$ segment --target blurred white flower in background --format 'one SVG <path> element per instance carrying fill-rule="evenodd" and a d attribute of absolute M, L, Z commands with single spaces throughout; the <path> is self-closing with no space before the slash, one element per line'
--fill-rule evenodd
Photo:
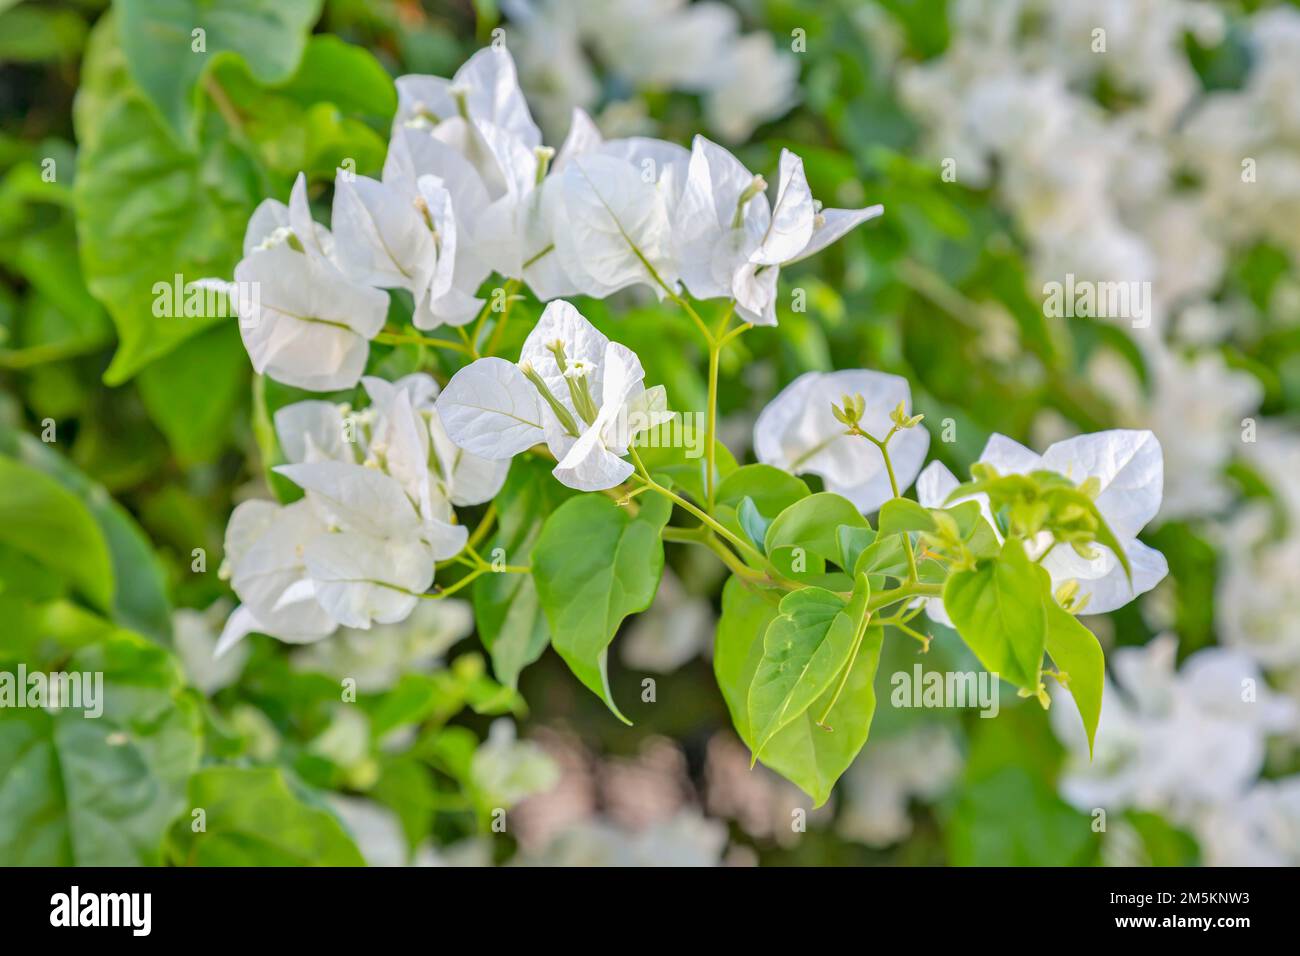
<path fill-rule="evenodd" d="M 304 646 L 293 653 L 291 660 L 296 669 L 356 680 L 356 690 L 362 693 L 375 693 L 391 689 L 404 673 L 428 673 L 441 664 L 445 652 L 454 644 L 473 632 L 473 616 L 469 603 L 453 599 L 423 602 L 401 623 L 375 625 L 369 631 L 342 627 L 332 639 Z"/>
<path fill-rule="evenodd" d="M 1238 801 L 1215 808 L 1198 829 L 1205 864 L 1209 866 L 1300 866 L 1300 775 L 1284 779 L 1262 781 Z"/>
<path fill-rule="evenodd" d="M 754 450 L 758 461 L 796 474 L 811 473 L 822 477 L 826 489 L 850 499 L 864 514 L 874 512 L 894 494 L 880 449 L 863 437 L 846 434 L 846 427 L 833 414 L 832 405 L 841 405 L 845 396 L 862 395 L 866 410 L 860 422 L 861 430 L 882 442 L 893 426 L 890 414 L 902 402 L 906 414 L 911 412 L 910 386 L 902 377 L 858 368 L 832 372 L 808 372 L 800 375 L 767 404 L 754 425 Z M 910 487 L 924 463 L 931 436 L 923 425 L 898 431 L 887 447 L 900 493 Z"/>
<path fill-rule="evenodd" d="M 846 773 L 842 810 L 836 822 L 836 829 L 844 838 L 873 847 L 883 847 L 906 839 L 913 830 L 909 804 L 913 798 L 932 803 L 948 790 L 960 774 L 964 763 L 956 735 L 951 729 L 940 724 L 927 723 L 910 728 L 898 735 L 872 741 Z"/>
<path fill-rule="evenodd" d="M 1298 728 L 1296 704 L 1270 689 L 1252 659 L 1238 652 L 1212 647 L 1191 654 L 1180 669 L 1176 667 L 1177 639 L 1166 633 L 1142 647 L 1120 647 L 1110 655 L 1115 680 L 1106 683 L 1094 758 L 1089 761 L 1088 748 L 1072 699 L 1065 695 L 1055 698 L 1050 713 L 1055 733 L 1071 752 L 1061 778 L 1061 794 L 1083 812 L 1104 807 L 1110 814 L 1133 808 L 1163 813 L 1176 824 L 1197 828 L 1206 813 L 1239 799 L 1251 789 L 1264 766 L 1267 740 L 1273 736 L 1294 734 Z"/>
<path fill-rule="evenodd" d="M 1258 380 L 1248 373 L 1229 368 L 1217 352 L 1208 352 L 1188 357 L 1160 348 L 1144 350 L 1150 380 L 1145 390 L 1131 364 L 1113 353 L 1101 352 L 1089 363 L 1087 374 L 1114 403 L 1119 419 L 1129 426 L 1150 428 L 1160 440 L 1165 456 L 1165 489 L 1159 517 L 1166 520 L 1218 514 L 1232 502 L 1232 492 L 1223 471 L 1242 448 L 1242 420 L 1257 410 L 1264 394 Z"/>
<path fill-rule="evenodd" d="M 709 600 L 689 594 L 680 580 L 669 567 L 665 567 L 655 601 L 652 606 L 629 623 L 626 634 L 620 638 L 620 654 L 624 664 L 630 668 L 661 673 L 672 672 L 711 647 L 716 620 Z"/>
<path fill-rule="evenodd" d="M 489 802 L 509 806 L 530 795 L 551 789 L 558 782 L 559 768 L 535 742 L 518 740 L 514 722 L 508 718 L 499 718 L 492 723 L 487 740 L 475 752 L 471 765 L 471 778 L 475 787 Z"/>
<path fill-rule="evenodd" d="M 633 92 L 673 90 L 697 94 L 703 97 L 706 117 L 714 132 L 731 142 L 743 140 L 760 124 L 785 114 L 797 100 L 798 63 L 793 55 L 779 51 L 773 37 L 760 32 L 741 34 L 737 11 L 720 2 L 677 0 L 585 0 L 580 4 L 559 0 L 503 0 L 502 7 L 509 19 L 507 41 L 518 62 L 521 83 L 549 139 L 559 140 L 574 107 L 591 112 L 607 93 L 616 103 Z M 608 81 L 603 88 L 597 72 L 605 73 Z"/>
<path fill-rule="evenodd" d="M 230 612 L 229 601 L 217 600 L 207 610 L 179 609 L 173 612 L 172 619 L 174 647 L 189 683 L 208 697 L 238 681 L 250 652 L 248 645 L 241 645 L 232 652 L 220 658 L 215 657 L 215 650 L 222 626 Z"/>

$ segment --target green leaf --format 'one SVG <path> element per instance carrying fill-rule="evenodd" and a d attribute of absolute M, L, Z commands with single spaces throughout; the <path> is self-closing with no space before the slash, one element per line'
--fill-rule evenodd
<path fill-rule="evenodd" d="M 387 150 L 386 139 L 377 133 L 375 127 L 387 131 L 396 108 L 395 87 L 387 72 L 367 50 L 347 44 L 333 36 L 312 37 L 296 73 L 285 83 L 270 87 L 258 81 L 243 60 L 230 59 L 220 62 L 212 76 L 241 118 L 241 132 L 253 145 L 262 164 L 289 180 L 302 170 L 311 179 L 333 180 L 336 169 L 346 163 L 353 172 L 378 175 Z"/>
<path fill-rule="evenodd" d="M 138 378 L 139 391 L 149 415 L 164 433 L 182 464 L 195 464 L 216 458 L 226 443 L 237 408 L 247 389 L 250 365 L 235 324 L 231 322 L 208 330 L 184 342 L 174 350 L 143 369 Z"/>
<path fill-rule="evenodd" d="M 83 125 L 77 127 L 82 142 L 74 191 L 84 273 L 90 289 L 107 307 L 119 334 L 120 345 L 104 378 L 109 385 L 121 384 L 149 363 L 220 320 L 232 324 L 234 319 L 205 316 L 154 316 L 161 288 L 172 287 L 178 274 L 183 285 L 205 277 L 230 276 L 240 253 L 246 223 L 263 190 L 248 158 L 214 129 L 202 139 L 198 153 L 178 147 L 146 104 L 135 96 L 104 96 L 105 115 L 96 117 L 93 132 L 82 137 Z"/>
<path fill-rule="evenodd" d="M 397 96 L 392 77 L 376 57 L 366 48 L 348 43 L 333 35 L 321 34 L 309 38 L 298 68 L 288 82 L 275 88 L 278 92 L 306 105 L 322 102 L 332 103 L 345 113 L 377 122 L 386 128 L 396 112 Z"/>
<path fill-rule="evenodd" d="M 473 586 L 475 619 L 480 636 L 491 657 L 496 678 L 509 687 L 516 687 L 521 671 L 541 656 L 550 640 L 550 633 L 532 575 L 503 573 L 482 575 Z M 506 564 L 531 565 L 533 550 L 545 519 L 573 493 L 554 480 L 546 463 L 521 456 L 515 459 L 505 483 L 495 500 L 498 511 L 498 529 L 486 548 L 489 555 L 498 548 L 504 549 Z"/>
<path fill-rule="evenodd" d="M 744 498 L 750 498 L 761 514 L 776 516 L 800 499 L 808 497 L 809 489 L 802 480 L 770 465 L 762 464 L 752 464 L 740 467 L 724 477 L 716 489 L 716 503 L 720 506 L 738 507 Z"/>
<path fill-rule="evenodd" d="M 1000 551 L 1001 545 L 997 535 L 993 528 L 984 517 L 979 503 L 975 501 L 968 501 L 942 510 L 953 517 L 957 525 L 959 534 L 972 554 L 978 558 L 993 557 Z"/>
<path fill-rule="evenodd" d="M 1091 756 L 1100 715 L 1104 683 L 1104 657 L 1102 649 L 1095 636 L 1072 615 L 1060 607 L 1050 595 L 1050 578 L 1044 586 L 1048 591 L 1044 599 L 1046 618 L 1045 647 L 1056 667 L 1068 675 L 1068 688 L 1080 713 L 1088 741 Z M 1047 572 L 1040 568 L 1043 577 L 1048 578 Z"/>
<path fill-rule="evenodd" d="M 60 357 L 97 350 L 112 341 L 113 333 L 107 314 L 86 287 L 78 256 L 75 226 L 69 208 L 51 227 L 34 231 L 30 226 L 26 228 L 7 264 L 29 283 L 40 299 L 33 299 L 15 344 L 27 350 L 26 354 L 37 356 L 43 351 L 48 355 Z M 12 171 L 5 181 L 7 187 L 15 179 Z M 47 304 L 48 308 L 33 307 L 37 301 Z M 69 203 L 72 189 L 64 186 Z"/>
<path fill-rule="evenodd" d="M 224 53 L 241 55 L 258 81 L 270 84 L 286 81 L 298 67 L 310 29 L 320 15 L 322 0 L 119 0 L 121 39 L 132 76 L 171 128 L 185 140 L 194 139 L 195 86 L 210 63 Z"/>
<path fill-rule="evenodd" d="M 1109 548 L 1115 555 L 1125 572 L 1127 580 L 1132 584 L 1132 569 L 1127 554 L 1100 512 L 1094 500 L 1086 494 L 1076 488 L 1070 487 L 1051 488 L 1044 496 L 1055 509 L 1062 502 L 1080 507 L 1088 512 L 1097 524 L 1095 535 L 1097 542 Z"/>
<path fill-rule="evenodd" d="M 931 532 L 935 530 L 935 522 L 928 510 L 913 500 L 905 498 L 894 498 L 885 502 L 880 509 L 877 521 L 877 531 L 880 536 L 913 532 Z"/>
<path fill-rule="evenodd" d="M 0 429 L 0 451 L 48 475 L 83 502 L 101 531 L 110 558 L 113 589 L 112 616 L 115 622 L 166 645 L 171 643 L 171 605 L 168 599 L 165 573 L 147 537 L 127 510 L 109 496 L 104 488 L 84 475 L 47 445 L 26 434 Z"/>
<path fill-rule="evenodd" d="M 73 63 L 85 40 L 86 28 L 84 17 L 74 10 L 45 9 L 31 3 L 13 10 L 3 10 L 4 4 L 0 4 L 0 56 L 0 63 L 9 62 L 32 63 L 55 60 Z"/>
<path fill-rule="evenodd" d="M 837 688 L 832 688 L 783 729 L 764 747 L 760 761 L 807 792 L 819 807 L 828 799 L 835 782 L 854 760 L 868 738 L 876 701 L 873 685 L 883 639 L 883 628 L 868 626 L 856 659 L 834 706 L 826 714 L 826 726 L 835 728 L 831 732 L 817 725 L 816 720 L 830 704 Z M 721 618 L 718 624 L 714 656 L 714 672 L 739 736 L 754 750 L 754 734 L 749 720 L 747 698 L 764 651 L 764 632 L 780 612 L 775 600 L 776 592 L 765 589 L 752 590 L 734 576 L 724 586 Z"/>
<path fill-rule="evenodd" d="M 68 579 L 79 592 L 101 610 L 108 611 L 112 607 L 115 583 L 109 550 L 99 526 L 84 504 L 52 478 L 13 459 L 0 457 L 0 540 L 44 565 L 52 572 Z"/>
<path fill-rule="evenodd" d="M 944 606 L 957 631 L 986 669 L 1023 688 L 1037 690 L 1047 627 L 1044 600 L 1045 588 L 1036 565 L 1029 561 L 1019 540 L 1012 538 L 1007 540 L 998 558 L 979 561 L 975 570 L 953 572 L 945 584 L 943 596 Z"/>
<path fill-rule="evenodd" d="M 671 513 L 671 502 L 655 494 L 642 496 L 636 517 L 602 494 L 583 494 L 564 503 L 547 519 L 533 552 L 533 575 L 552 635 L 552 644 L 577 677 L 602 699 L 616 716 L 630 724 L 612 700 L 607 674 L 607 649 L 625 616 L 647 609 L 657 590 L 663 567 L 662 531 Z"/>
<path fill-rule="evenodd" d="M 191 776 L 188 789 L 188 810 L 172 826 L 167 845 L 172 864 L 192 866 L 362 866 L 364 859 L 336 817 L 323 807 L 313 806 L 291 788 L 282 770 L 275 768 L 208 767 Z M 204 831 L 195 832 L 193 812 L 202 809 L 204 816 Z"/>
<path fill-rule="evenodd" d="M 891 535 L 887 537 L 877 536 L 873 542 L 860 552 L 852 570 L 853 575 L 867 574 L 872 580 L 873 587 L 882 588 L 887 577 L 902 578 L 908 573 L 907 553 L 908 539 L 903 535 Z"/>
<path fill-rule="evenodd" d="M 741 528 L 749 539 L 758 549 L 762 550 L 766 534 L 771 522 L 762 515 L 751 498 L 745 497 L 741 501 L 736 513 L 737 520 Z"/>
<path fill-rule="evenodd" d="M 876 541 L 876 532 L 869 528 L 863 528 L 848 526 L 840 526 L 837 530 L 837 536 L 839 547 L 839 556 L 836 561 L 842 569 L 852 572 L 856 566 L 862 553 Z"/>
<path fill-rule="evenodd" d="M 866 576 L 860 576 L 848 604 L 831 592 L 818 588 L 809 588 L 789 593 L 780 605 L 781 615 L 769 625 L 764 638 L 764 651 L 749 692 L 750 726 L 755 728 L 755 761 L 775 734 L 803 714 L 833 686 L 857 651 L 867 624 L 867 604 L 871 592 Z M 823 714 L 809 713 L 818 722 Z"/>
<path fill-rule="evenodd" d="M 777 515 L 768 530 L 765 542 L 766 551 L 770 554 L 779 547 L 798 547 L 827 561 L 838 561 L 840 557 L 839 528 L 843 526 L 862 529 L 869 528 L 869 524 L 848 499 L 830 492 L 820 492 L 797 501 Z"/>
<path fill-rule="evenodd" d="M 748 587 L 740 578 L 733 576 L 727 580 L 722 592 L 722 610 L 716 630 L 713 660 L 716 680 L 727 704 L 736 730 L 746 743 L 752 740 L 748 706 L 749 691 L 764 647 L 763 637 L 768 627 L 779 615 L 780 590 Z M 751 658 L 751 651 L 757 651 L 758 656 Z"/>
<path fill-rule="evenodd" d="M 166 825 L 183 809 L 185 781 L 198 764 L 201 746 L 201 724 L 195 700 L 186 693 L 179 666 L 169 652 L 135 634 L 115 628 L 67 603 L 35 607 L 0 598 L 7 642 L 0 654 L 1 669 L 16 678 L 18 663 L 32 671 L 101 675 L 102 715 L 89 720 L 83 709 L 0 706 L 0 866 L 84 866 L 156 865 Z"/>
<path fill-rule="evenodd" d="M 845 602 L 835 594 L 821 588 L 810 587 L 788 593 L 781 601 L 779 614 L 766 629 L 763 644 L 763 654 L 753 678 L 748 697 L 749 723 L 755 735 L 754 761 L 761 754 L 764 747 L 776 733 L 805 711 L 814 699 L 824 691 L 847 660 L 853 637 L 853 630 L 833 629 L 831 624 L 845 607 Z"/>

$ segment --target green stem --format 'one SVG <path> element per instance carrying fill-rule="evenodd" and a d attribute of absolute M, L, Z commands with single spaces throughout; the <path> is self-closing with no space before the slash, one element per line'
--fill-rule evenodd
<path fill-rule="evenodd" d="M 489 569 L 484 567 L 478 567 L 448 587 L 432 594 L 428 593 L 417 595 L 423 599 L 434 600 L 443 599 L 456 593 L 466 587 Z"/>
<path fill-rule="evenodd" d="M 375 336 L 374 341 L 381 344 L 390 344 L 394 345 L 407 344 L 416 344 L 445 349 L 467 355 L 471 358 L 475 357 L 471 350 L 460 343 L 409 333 L 380 332 Z"/>
<path fill-rule="evenodd" d="M 555 247 L 553 243 L 548 245 L 527 260 L 522 264 L 521 271 L 528 268 L 553 251 Z"/>
<path fill-rule="evenodd" d="M 500 319 L 494 328 L 488 344 L 487 354 L 495 355 L 508 319 L 513 302 L 520 285 L 518 280 L 513 279 L 508 281 L 505 290 L 505 303 Z M 535 258 L 539 258 L 543 254 L 539 253 Z"/>
<path fill-rule="evenodd" d="M 665 541 L 687 542 L 702 545 L 710 550 L 737 576 L 755 583 L 770 583 L 767 576 L 743 563 L 736 555 L 715 538 L 707 527 L 703 525 L 695 528 L 664 527 L 663 536 Z"/>
<path fill-rule="evenodd" d="M 650 488 L 668 499 L 698 519 L 711 530 L 724 538 L 750 559 L 762 565 L 770 567 L 765 557 L 752 546 L 742 540 L 708 514 L 684 498 L 658 483 L 650 476 L 635 449 L 631 447 L 630 452 L 638 471 L 640 479 Z"/>
<path fill-rule="evenodd" d="M 905 623 L 900 620 L 896 620 L 891 623 L 902 632 L 920 642 L 922 646 L 922 652 L 928 652 L 931 642 L 931 638 L 918 632 Z"/>
<path fill-rule="evenodd" d="M 873 612 L 902 600 L 906 600 L 913 597 L 939 597 L 942 593 L 942 585 L 937 583 L 917 582 L 903 585 L 894 589 L 873 594 L 868 602 L 868 609 Z"/>
<path fill-rule="evenodd" d="M 901 497 L 899 488 L 888 450 L 888 443 L 896 433 L 900 430 L 897 424 L 893 425 L 883 440 L 878 440 L 873 436 L 861 429 L 859 425 L 855 424 L 851 426 L 850 433 L 865 438 L 879 449 L 885 466 L 893 497 L 897 498 Z M 909 534 L 904 533 L 906 545 L 905 549 L 909 570 L 909 582 L 914 583 L 918 581 L 918 573 L 912 541 Z"/>
<path fill-rule="evenodd" d="M 478 525 L 467 540 L 467 547 L 472 548 L 477 546 L 487 534 L 496 518 L 497 512 L 495 501 L 491 501 Z"/>
<path fill-rule="evenodd" d="M 715 473 L 718 381 L 719 373 L 720 346 L 714 341 L 709 342 L 707 399 L 706 440 L 706 499 L 708 512 L 712 513 L 715 505 Z"/>

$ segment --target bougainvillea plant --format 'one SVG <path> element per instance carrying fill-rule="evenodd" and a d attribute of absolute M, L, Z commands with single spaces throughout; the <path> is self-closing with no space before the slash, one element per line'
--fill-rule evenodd
<path fill-rule="evenodd" d="M 1151 432 L 1109 431 L 1056 443 L 1041 455 L 996 435 L 964 483 L 936 461 L 922 471 L 930 439 L 903 378 L 863 369 L 798 376 L 759 416 L 752 437 L 756 463 L 740 465 L 717 437 L 719 356 L 752 326 L 776 324 L 780 267 L 812 255 L 884 210 L 823 208 L 813 197 L 799 157 L 783 149 L 773 185 L 703 136 L 690 148 L 652 138 L 605 139 L 580 110 L 559 150 L 543 145 L 505 48 L 483 48 L 449 79 L 410 75 L 397 80 L 399 107 L 381 179 L 338 170 L 329 228 L 313 220 L 306 179 L 299 176 L 288 205 L 268 199 L 253 214 L 232 283 L 213 279 L 229 293 L 254 370 L 286 386 L 333 395 L 284 405 L 274 415 L 275 472 L 302 492 L 238 505 L 227 528 L 224 571 L 241 602 L 225 624 L 219 655 L 254 631 L 296 644 L 406 618 L 421 603 L 472 589 L 479 633 L 501 682 L 510 686 L 550 646 L 616 717 L 624 719 L 609 685 L 606 656 L 622 622 L 655 600 L 667 543 L 707 549 L 728 569 L 713 657 L 719 689 L 751 754 L 822 802 L 867 741 L 876 701 L 873 682 L 885 638 L 928 643 L 919 615 L 952 627 L 986 669 L 1048 706 L 1051 683 L 1072 693 L 1091 742 L 1100 712 L 1104 665 L 1100 644 L 1075 615 L 1117 609 L 1165 575 L 1164 557 L 1135 540 L 1161 503 L 1162 450 Z M 584 318 L 582 300 L 608 299 L 625 290 L 645 290 L 687 317 L 708 349 L 707 408 L 679 409 L 663 386 L 649 382 L 638 356 Z M 546 306 L 520 346 L 516 308 L 526 289 Z M 378 360 L 373 345 L 414 350 L 414 366 Z"/>

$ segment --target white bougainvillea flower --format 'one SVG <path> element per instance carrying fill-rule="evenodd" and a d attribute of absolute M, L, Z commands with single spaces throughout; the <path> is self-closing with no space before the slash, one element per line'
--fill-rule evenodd
<path fill-rule="evenodd" d="M 673 235 L 683 283 L 695 298 L 731 297 L 734 278 L 766 236 L 771 218 L 771 210 L 765 194 L 766 181 L 745 168 L 731 153 L 702 136 L 695 136 L 685 188 L 674 218 Z"/>
<path fill-rule="evenodd" d="M 412 374 L 391 383 L 379 378 L 367 377 L 362 380 L 379 415 L 373 434 L 391 447 L 394 442 L 384 437 L 393 429 L 387 422 L 410 415 L 419 421 L 421 460 L 426 463 L 436 514 L 443 514 L 446 508 L 438 502 L 459 506 L 479 504 L 494 498 L 504 482 L 509 468 L 509 461 L 485 459 L 467 452 L 450 441 L 438 415 L 435 401 L 439 392 L 437 383 L 427 374 Z M 456 534 L 464 535 L 464 528 L 458 527 Z"/>
<path fill-rule="evenodd" d="M 480 504 L 494 497 L 504 482 L 510 463 L 477 457 L 456 446 L 447 437 L 434 405 L 439 389 L 433 377 L 418 372 L 392 382 L 374 376 L 361 379 L 372 403 L 357 412 L 349 405 L 318 401 L 297 402 L 277 410 L 273 419 L 285 458 L 292 464 L 329 460 L 379 467 L 397 478 L 425 517 L 447 524 L 448 544 L 458 547 L 465 537 L 465 528 L 448 524 L 448 505 L 462 506 Z M 414 463 L 424 463 L 427 476 L 420 474 Z"/>
<path fill-rule="evenodd" d="M 869 370 L 843 370 L 828 373 L 808 372 L 793 381 L 767 405 L 757 419 L 754 430 L 754 449 L 758 460 L 796 474 L 811 473 L 822 477 L 826 489 L 846 497 L 864 513 L 873 512 L 893 496 L 884 460 L 878 448 L 860 436 L 847 435 L 845 426 L 833 416 L 832 405 L 839 405 L 845 396 L 861 395 L 866 402 L 860 428 L 882 442 L 892 427 L 890 413 L 901 403 L 910 412 L 910 390 L 905 378 Z M 920 426 L 898 431 L 887 445 L 900 493 L 912 483 L 923 464 L 929 443 L 929 433 Z"/>
<path fill-rule="evenodd" d="M 697 298 L 734 297 L 743 318 L 755 324 L 774 325 L 778 267 L 811 255 L 862 222 L 881 214 L 884 207 L 874 206 L 859 210 L 821 209 L 812 197 L 800 158 L 784 149 L 780 159 L 780 174 L 775 205 L 768 204 L 766 179 L 747 170 L 730 152 L 699 135 L 694 141 L 685 188 L 675 211 L 673 236 L 684 284 Z"/>
<path fill-rule="evenodd" d="M 672 215 L 684 187 L 689 154 L 679 146 L 654 140 L 638 139 L 608 141 L 598 148 L 570 156 L 562 169 L 554 208 L 549 211 L 559 265 L 582 294 L 603 298 L 632 285 L 647 285 L 662 299 L 666 288 L 676 288 L 677 263 L 672 244 Z"/>
<path fill-rule="evenodd" d="M 883 214 L 883 206 L 875 205 L 856 210 L 824 209 L 813 199 L 804 170 L 802 158 L 783 148 L 780 160 L 778 190 L 764 234 L 733 278 L 731 292 L 738 305 L 738 311 L 747 321 L 762 325 L 772 325 L 776 323 L 775 310 L 777 280 L 780 267 L 810 257 L 858 225 Z"/>
<path fill-rule="evenodd" d="M 287 242 L 253 252 L 235 267 L 235 288 L 257 290 L 255 295 L 233 294 L 230 301 L 239 314 L 241 335 L 255 371 L 287 384 L 314 391 L 338 390 L 355 385 L 365 367 L 370 341 L 383 327 L 389 303 L 383 292 L 351 282 L 329 263 L 293 249 Z"/>
<path fill-rule="evenodd" d="M 504 480 L 507 464 L 472 459 L 445 440 L 434 405 L 438 384 L 430 377 L 419 373 L 391 383 L 377 378 L 363 379 L 372 404 L 356 413 L 349 406 L 317 401 L 300 402 L 278 410 L 274 419 L 281 446 L 291 463 L 275 469 L 305 490 L 306 500 L 284 509 L 252 503 L 232 518 L 227 547 L 233 582 L 246 607 L 231 619 L 223 649 L 251 630 L 260 630 L 290 641 L 320 636 L 338 624 L 365 629 L 373 622 L 394 623 L 405 618 L 432 583 L 435 561 L 453 557 L 464 548 L 468 530 L 455 522 L 452 501 L 484 501 L 494 496 Z M 286 607 L 301 610 L 302 620 L 276 615 Z"/>
<path fill-rule="evenodd" d="M 527 227 L 533 193 L 544 176 L 552 151 L 542 146 L 540 132 L 532 119 L 518 83 L 514 62 L 508 50 L 493 47 L 479 51 L 450 79 L 410 75 L 398 79 L 399 107 L 384 173 L 385 183 L 410 182 L 424 175 L 438 176 L 453 198 L 466 257 L 456 289 L 470 294 L 490 271 L 518 278 L 529 255 Z"/>
<path fill-rule="evenodd" d="M 521 212 L 521 226 L 523 238 L 520 276 L 543 302 L 580 293 L 580 287 L 567 273 L 556 250 L 555 236 L 563 224 L 563 180 L 561 174 L 573 158 L 589 153 L 601 147 L 603 139 L 589 116 L 582 109 L 574 109 L 568 134 L 549 168 L 549 172 L 527 198 Z"/>
<path fill-rule="evenodd" d="M 288 643 L 308 643 L 331 635 L 338 623 L 315 599 L 304 559 L 306 548 L 329 529 L 305 500 L 282 507 L 270 501 L 252 500 L 236 506 L 226 529 L 222 573 L 243 603 L 232 612 L 215 647 L 214 656 L 221 656 L 252 632 L 266 633 Z"/>
<path fill-rule="evenodd" d="M 1095 558 L 1084 558 L 1068 545 L 1055 546 L 1045 531 L 1027 549 L 1051 575 L 1054 588 L 1069 581 L 1079 582 L 1078 600 L 1087 602 L 1082 608 L 1088 613 L 1104 613 L 1118 609 L 1152 588 L 1168 574 L 1165 556 L 1137 540 L 1137 533 L 1156 515 L 1161 503 L 1163 487 L 1163 456 L 1159 442 L 1151 431 L 1113 430 L 1079 436 L 1053 444 L 1041 456 L 1000 433 L 991 436 L 978 460 L 1004 474 L 1025 474 L 1040 470 L 1054 471 L 1079 484 L 1094 477 L 1101 485 L 1094 503 L 1119 543 L 1133 568 L 1131 586 L 1120 562 L 1109 548 L 1094 543 Z M 917 481 L 918 500 L 927 507 L 941 507 L 959 482 L 943 464 L 933 461 Z M 946 623 L 939 601 L 926 606 L 931 617 Z M 990 523 L 986 496 L 978 495 Z"/>
<path fill-rule="evenodd" d="M 266 199 L 255 209 L 246 229 L 243 247 L 244 257 L 254 252 L 291 241 L 304 253 L 318 260 L 329 261 L 333 260 L 333 240 L 329 229 L 313 220 L 307 195 L 306 176 L 300 172 L 294 181 L 288 206 L 274 199 Z"/>
<path fill-rule="evenodd" d="M 421 122 L 436 126 L 454 117 L 495 125 L 515 136 L 530 149 L 541 145 L 541 133 L 531 116 L 519 85 L 514 60 L 506 46 L 494 45 L 481 49 L 460 67 L 451 79 L 421 75 L 405 75 L 396 80 L 399 104 L 395 124 L 399 127 L 412 122 Z"/>
<path fill-rule="evenodd" d="M 414 608 L 421 594 L 432 585 L 437 554 L 456 551 L 446 546 L 436 549 L 431 537 L 443 544 L 408 496 L 399 480 L 379 469 L 335 460 L 277 466 L 275 470 L 306 490 L 307 501 L 328 530 L 307 542 L 302 555 L 312 596 L 338 623 L 355 628 L 368 628 L 372 621 L 391 623 L 404 619 Z"/>
<path fill-rule="evenodd" d="M 336 180 L 333 213 L 334 237 L 340 269 L 355 281 L 379 288 L 402 288 L 411 292 L 415 306 L 412 323 L 419 329 L 430 329 L 444 323 L 461 325 L 473 318 L 482 302 L 455 285 L 458 232 L 450 195 L 436 176 L 419 176 L 412 192 L 340 170 Z"/>
<path fill-rule="evenodd" d="M 458 371 L 438 399 L 438 411 L 451 441 L 468 452 L 489 459 L 507 459 L 543 441 L 558 461 L 553 473 L 565 485 L 585 492 L 614 487 L 629 478 L 634 468 L 624 458 L 635 435 L 668 419 L 663 388 L 644 389 L 644 372 L 634 352 L 602 335 L 569 303 L 560 299 L 549 304 L 523 347 L 518 365 L 496 358 L 481 359 Z"/>
<path fill-rule="evenodd" d="M 460 238 L 454 290 L 470 296 L 491 272 L 520 278 L 526 261 L 532 257 L 531 245 L 537 229 L 528 226 L 538 207 L 537 187 L 544 175 L 552 151 L 541 146 L 531 147 L 507 129 L 484 120 L 469 120 L 457 115 L 431 128 L 411 125 L 395 131 L 384 170 L 384 183 L 409 193 L 424 176 L 434 176 L 449 193 Z"/>

